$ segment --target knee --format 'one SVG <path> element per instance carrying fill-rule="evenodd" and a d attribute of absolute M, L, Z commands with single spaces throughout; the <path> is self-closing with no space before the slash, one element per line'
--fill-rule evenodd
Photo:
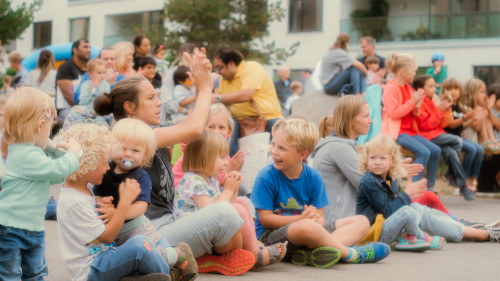
<path fill-rule="evenodd" d="M 295 233 L 300 233 L 301 237 L 308 239 L 315 239 L 322 229 L 323 230 L 325 229 L 322 227 L 312 219 L 304 219 L 302 220 L 301 220 L 291 224 L 288 230 L 288 231 L 292 231 Z"/>
<path fill-rule="evenodd" d="M 246 216 L 246 212 L 245 208 L 240 204 L 238 203 L 235 203 L 231 204 L 236 211 L 237 211 L 240 216 L 240 217 L 244 218 Z"/>
<path fill-rule="evenodd" d="M 427 149 L 421 149 L 423 150 L 416 151 L 417 157 L 419 157 L 423 159 L 424 161 L 424 166 L 425 166 L 431 155 L 431 151 Z"/>
<path fill-rule="evenodd" d="M 137 249 L 137 252 L 144 253 L 148 252 L 148 253 L 152 251 L 152 247 L 153 243 L 145 236 L 141 235 L 138 235 L 128 240 L 126 243 L 127 244 L 136 249 Z"/>
<path fill-rule="evenodd" d="M 401 214 L 403 216 L 407 218 L 412 217 L 416 214 L 416 212 L 412 207 L 408 206 L 402 206 L 397 212 Z"/>
<path fill-rule="evenodd" d="M 370 229 L 370 223 L 367 217 L 363 215 L 357 215 L 353 217 L 354 222 L 359 226 L 359 231 L 366 234 L 364 235 L 366 235 L 369 233 Z"/>

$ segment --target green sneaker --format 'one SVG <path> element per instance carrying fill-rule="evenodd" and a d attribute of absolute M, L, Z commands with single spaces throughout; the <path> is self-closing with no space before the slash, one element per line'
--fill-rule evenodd
<path fill-rule="evenodd" d="M 313 266 L 319 268 L 328 268 L 332 266 L 338 262 L 341 256 L 341 254 L 339 250 L 335 248 L 324 246 L 309 250 L 310 249 L 302 250 L 296 250 L 292 252 L 291 259 L 292 263 L 298 265 L 302 266 L 307 265 Z"/>

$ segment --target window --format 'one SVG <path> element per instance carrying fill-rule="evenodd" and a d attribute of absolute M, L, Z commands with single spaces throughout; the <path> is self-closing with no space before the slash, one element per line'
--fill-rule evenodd
<path fill-rule="evenodd" d="M 322 30 L 322 0 L 290 0 L 289 5 L 289 32 L 312 31 Z"/>
<path fill-rule="evenodd" d="M 486 85 L 490 85 L 496 83 L 500 83 L 500 66 L 474 66 L 474 77 L 480 79 L 486 83 Z"/>
<path fill-rule="evenodd" d="M 69 41 L 72 42 L 84 38 L 84 39 L 88 39 L 89 24 L 89 18 L 80 18 L 76 19 L 70 19 L 70 36 Z"/>
<path fill-rule="evenodd" d="M 52 29 L 52 24 L 51 20 L 46 22 L 40 22 L 34 23 L 33 38 L 33 47 L 34 49 L 41 48 L 46 46 L 51 45 Z"/>

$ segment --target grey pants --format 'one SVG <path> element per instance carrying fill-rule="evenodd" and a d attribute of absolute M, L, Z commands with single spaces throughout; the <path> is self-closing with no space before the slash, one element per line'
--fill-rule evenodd
<path fill-rule="evenodd" d="M 238 213 L 229 202 L 221 202 L 209 205 L 170 224 L 159 227 L 158 232 L 170 245 L 174 246 L 183 242 L 188 244 L 191 248 L 195 257 L 196 258 L 212 253 L 212 248 L 222 246 L 229 242 L 230 240 L 241 227 L 243 222 Z"/>

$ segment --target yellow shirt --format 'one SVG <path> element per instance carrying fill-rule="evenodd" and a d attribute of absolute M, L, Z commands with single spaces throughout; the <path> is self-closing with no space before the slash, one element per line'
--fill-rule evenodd
<path fill-rule="evenodd" d="M 263 67 L 263 66 L 256 62 L 252 61 L 242 61 L 239 65 L 234 78 L 230 81 L 224 80 L 221 76 L 220 80 L 218 93 L 222 95 L 228 93 L 232 93 L 244 90 L 255 89 L 255 92 L 252 98 L 262 114 L 267 120 L 282 117 L 281 113 L 281 109 L 275 88 L 273 82 Z M 240 120 L 243 118 L 253 116 L 258 116 L 258 114 L 252 106 L 250 102 L 245 102 L 241 103 L 234 103 L 230 105 L 229 110 L 236 119 Z"/>

